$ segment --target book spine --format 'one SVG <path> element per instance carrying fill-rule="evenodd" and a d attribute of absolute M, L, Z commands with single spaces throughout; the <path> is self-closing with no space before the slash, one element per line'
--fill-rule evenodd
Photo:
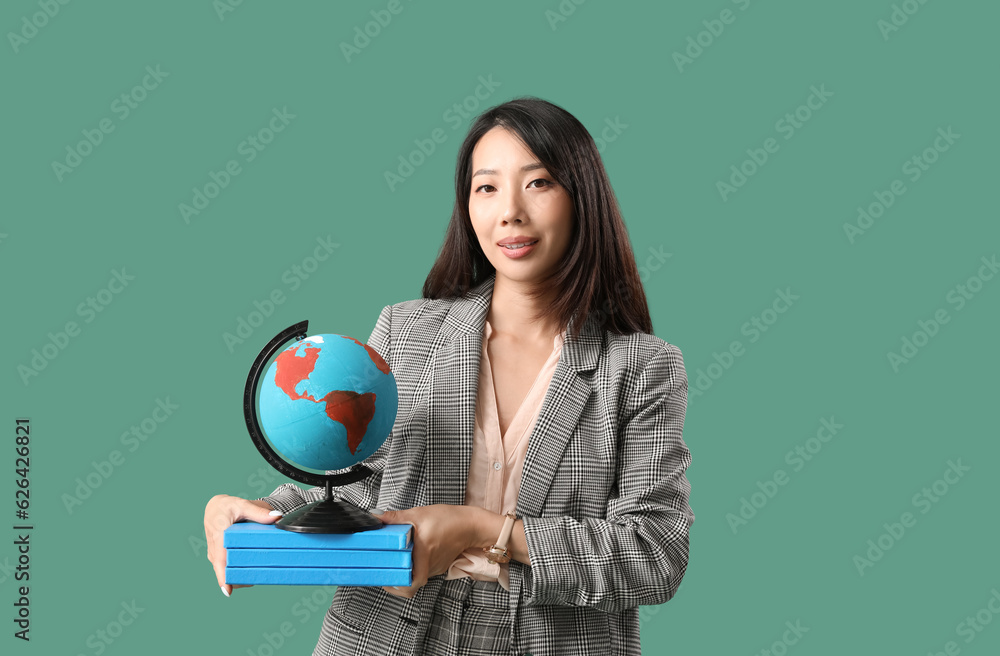
<path fill-rule="evenodd" d="M 271 567 L 226 567 L 226 584 L 261 585 L 341 585 L 364 586 L 412 586 L 412 570 L 400 568 L 320 568 L 298 567 L 289 568 Z"/>
<path fill-rule="evenodd" d="M 251 531 L 229 528 L 224 533 L 224 548 L 273 548 L 380 550 L 404 550 L 410 545 L 412 529 L 399 532 L 362 532 L 351 534 L 312 534 L 298 533 L 282 530 L 264 531 L 258 530 Z"/>
<path fill-rule="evenodd" d="M 357 550 L 335 549 L 261 549 L 236 548 L 227 550 L 227 565 L 235 567 L 339 567 L 362 568 L 408 568 L 412 566 L 412 548 L 405 550 Z"/>

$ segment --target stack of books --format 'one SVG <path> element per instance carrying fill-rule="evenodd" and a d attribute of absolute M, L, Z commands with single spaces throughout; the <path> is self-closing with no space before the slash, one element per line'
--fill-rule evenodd
<path fill-rule="evenodd" d="M 343 534 L 317 534 L 299 533 L 278 529 L 274 525 L 240 521 L 224 531 L 224 546 L 227 552 L 226 583 L 250 585 L 340 585 L 363 586 L 412 586 L 412 524 L 387 524 L 379 529 Z"/>

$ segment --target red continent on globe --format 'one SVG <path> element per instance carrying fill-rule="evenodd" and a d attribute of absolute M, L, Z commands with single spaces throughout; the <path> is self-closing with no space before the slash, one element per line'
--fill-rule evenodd
<path fill-rule="evenodd" d="M 346 430 L 348 447 L 351 453 L 355 454 L 375 413 L 375 393 L 359 394 L 351 390 L 332 390 L 318 401 L 307 393 L 299 394 L 295 388 L 302 381 L 307 379 L 312 372 L 321 349 L 306 345 L 304 357 L 298 357 L 299 346 L 279 353 L 276 359 L 275 383 L 291 400 L 301 399 L 324 404 L 324 412 L 330 419 L 343 425 Z M 364 347 L 378 369 L 384 373 L 389 373 L 389 367 L 377 352 L 367 345 L 347 336 L 342 336 Z"/>

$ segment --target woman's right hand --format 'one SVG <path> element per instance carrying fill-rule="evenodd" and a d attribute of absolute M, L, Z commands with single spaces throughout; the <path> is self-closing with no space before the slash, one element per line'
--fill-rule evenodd
<path fill-rule="evenodd" d="M 262 524 L 272 524 L 282 517 L 278 515 L 269 515 L 273 508 L 266 501 L 253 501 L 233 496 L 221 494 L 211 498 L 206 506 L 204 521 L 207 546 L 207 557 L 211 562 L 223 593 L 228 597 L 234 588 L 245 587 L 253 587 L 249 585 L 230 585 L 225 583 L 226 553 L 223 540 L 225 529 L 238 521 L 247 520 Z"/>

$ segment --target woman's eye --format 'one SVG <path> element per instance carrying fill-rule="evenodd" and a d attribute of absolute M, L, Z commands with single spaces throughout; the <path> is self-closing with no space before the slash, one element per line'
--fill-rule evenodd
<path fill-rule="evenodd" d="M 540 179 L 536 179 L 529 183 L 529 188 L 537 182 L 541 182 L 545 184 L 542 186 L 551 186 L 554 184 L 552 182 L 546 179 Z M 495 190 L 494 186 L 488 184 L 484 184 L 476 188 L 475 191 L 478 192 L 483 190 L 488 187 L 491 190 Z"/>

